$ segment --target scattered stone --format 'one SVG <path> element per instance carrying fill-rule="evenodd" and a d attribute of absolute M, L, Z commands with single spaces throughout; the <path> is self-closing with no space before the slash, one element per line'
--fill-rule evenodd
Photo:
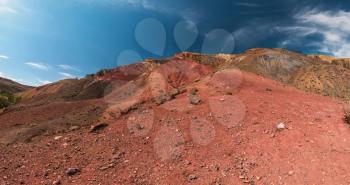
<path fill-rule="evenodd" d="M 54 140 L 58 140 L 62 138 L 64 136 L 58 136 L 54 137 Z"/>
<path fill-rule="evenodd" d="M 68 168 L 66 171 L 66 175 L 70 176 L 74 175 L 79 172 L 81 171 L 77 168 Z"/>
<path fill-rule="evenodd" d="M 113 155 L 113 159 L 116 160 L 118 160 L 122 158 L 124 154 L 125 153 L 119 151 L 117 152 Z"/>
<path fill-rule="evenodd" d="M 209 185 L 223 185 L 222 180 L 221 178 L 217 178 Z"/>
<path fill-rule="evenodd" d="M 145 127 L 143 125 L 137 124 L 136 123 L 136 128 L 139 130 L 143 130 Z"/>
<path fill-rule="evenodd" d="M 188 176 L 188 180 L 191 181 L 196 180 L 198 178 L 195 174 L 191 174 Z"/>
<path fill-rule="evenodd" d="M 90 133 L 95 133 L 107 127 L 109 125 L 106 123 L 99 123 L 99 124 L 92 126 L 91 125 Z"/>
<path fill-rule="evenodd" d="M 166 102 L 172 99 L 173 98 L 169 95 L 167 94 L 163 94 L 155 98 L 154 99 L 155 103 L 158 105 L 164 104 Z"/>
<path fill-rule="evenodd" d="M 196 105 L 200 104 L 202 102 L 200 98 L 196 95 L 190 94 L 188 94 L 188 97 L 191 104 Z"/>
<path fill-rule="evenodd" d="M 185 160 L 184 163 L 186 165 L 191 165 L 191 161 L 187 160 Z"/>
<path fill-rule="evenodd" d="M 172 89 L 169 93 L 169 94 L 171 98 L 175 98 L 177 95 L 181 93 L 179 89 L 176 88 Z"/>
<path fill-rule="evenodd" d="M 219 171 L 220 169 L 221 168 L 217 165 L 213 165 L 212 167 L 212 171 Z"/>
<path fill-rule="evenodd" d="M 53 184 L 54 185 L 60 185 L 61 183 L 61 181 L 62 177 L 60 176 L 58 176 L 57 180 L 53 181 L 52 185 Z"/>
<path fill-rule="evenodd" d="M 67 148 L 69 144 L 66 142 L 61 145 L 65 148 Z"/>
<path fill-rule="evenodd" d="M 104 166 L 102 167 L 98 168 L 103 171 L 109 169 L 109 166 Z"/>
<path fill-rule="evenodd" d="M 61 183 L 61 181 L 59 180 L 54 181 L 52 184 L 55 185 L 60 185 Z"/>
<path fill-rule="evenodd" d="M 49 175 L 49 171 L 47 170 L 45 171 L 44 172 L 44 177 L 47 177 Z"/>
<path fill-rule="evenodd" d="M 269 92 L 272 92 L 272 90 L 273 89 L 269 88 L 264 89 Z"/>
<path fill-rule="evenodd" d="M 344 115 L 344 121 L 345 123 L 350 125 L 350 113 L 346 113 L 348 114 Z"/>
<path fill-rule="evenodd" d="M 294 174 L 294 170 L 293 172 L 292 170 L 288 172 L 288 175 L 291 176 Z"/>
<path fill-rule="evenodd" d="M 69 129 L 69 131 L 73 131 L 78 130 L 81 128 L 78 126 L 71 126 Z"/>
<path fill-rule="evenodd" d="M 282 130 L 286 129 L 286 125 L 282 122 L 283 123 L 279 123 L 277 126 L 277 130 L 281 131 Z"/>

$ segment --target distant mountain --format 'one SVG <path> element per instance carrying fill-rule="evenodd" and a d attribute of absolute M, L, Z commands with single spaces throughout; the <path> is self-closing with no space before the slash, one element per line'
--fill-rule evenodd
<path fill-rule="evenodd" d="M 207 55 L 192 53 L 181 53 L 176 56 L 181 59 L 186 59 L 196 61 L 213 67 L 217 69 L 224 69 L 230 67 L 236 67 L 242 70 L 254 73 L 258 75 L 272 79 L 298 88 L 307 92 L 315 93 L 321 95 L 338 98 L 349 101 L 350 99 L 350 59 L 342 58 L 338 58 L 320 55 L 306 55 L 278 48 L 273 49 L 259 48 L 254 48 L 240 54 L 234 55 L 226 55 L 222 54 L 214 55 Z"/>
<path fill-rule="evenodd" d="M 16 93 L 25 91 L 30 89 L 34 87 L 32 87 L 24 85 L 21 84 L 5 78 L 1 78 L 0 76 L 0 92 Z"/>
<path fill-rule="evenodd" d="M 321 55 L 307 55 L 294 52 L 279 48 L 272 49 L 262 48 L 254 48 L 240 54 L 224 54 L 208 55 L 186 52 L 180 53 L 171 58 L 160 60 L 147 59 L 143 62 L 107 70 L 102 70 L 98 73 L 81 79 L 71 79 L 65 80 L 28 90 L 21 93 L 23 103 L 39 104 L 51 102 L 93 99 L 103 97 L 109 93 L 109 87 L 121 87 L 131 81 L 144 78 L 161 65 L 165 64 L 174 59 L 187 60 L 202 64 L 215 70 L 220 70 L 234 67 L 249 72 L 281 82 L 298 88 L 307 92 L 315 93 L 320 95 L 329 96 L 346 100 L 350 100 L 350 59 L 332 57 Z"/>

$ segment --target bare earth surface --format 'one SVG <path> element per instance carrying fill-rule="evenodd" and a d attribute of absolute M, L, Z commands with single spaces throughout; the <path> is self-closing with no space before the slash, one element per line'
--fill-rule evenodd
<path fill-rule="evenodd" d="M 126 184 L 165 185 L 194 184 L 206 185 L 257 184 L 316 184 L 350 184 L 350 127 L 343 122 L 344 111 L 342 102 L 308 93 L 250 73 L 229 69 L 209 75 L 210 69 L 187 61 L 180 64 L 173 63 L 138 80 L 128 82 L 125 87 L 133 90 L 122 97 L 117 88 L 114 95 L 119 95 L 127 102 L 135 100 L 126 106 L 133 106 L 129 110 L 119 113 L 120 109 L 107 109 L 114 105 L 105 98 L 69 103 L 65 102 L 36 107 L 29 110 L 14 110 L 0 115 L 0 121 L 3 144 L 0 144 L 0 184 L 73 184 L 77 185 L 98 184 L 111 184 L 122 185 Z M 7 129 L 12 132 L 20 130 L 22 122 L 27 127 L 31 122 L 40 123 L 46 120 L 57 120 L 55 125 L 84 122 L 78 120 L 84 117 L 87 123 L 69 130 L 43 129 L 49 132 L 28 137 L 27 132 L 20 132 L 19 137 L 3 130 Z M 168 92 L 181 86 L 185 89 L 172 98 L 160 103 L 147 100 L 163 91 Z M 91 134 L 90 125 L 97 125 L 102 120 L 110 125 Z M 78 172 L 66 174 L 68 168 L 76 168 Z M 133 85 L 137 84 L 138 89 L 133 89 Z M 15 138 L 13 143 L 10 136 Z"/>

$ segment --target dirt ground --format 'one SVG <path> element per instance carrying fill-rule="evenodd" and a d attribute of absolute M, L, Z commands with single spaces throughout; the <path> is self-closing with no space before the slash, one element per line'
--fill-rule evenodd
<path fill-rule="evenodd" d="M 344 111 L 342 102 L 328 98 L 306 93 L 291 87 L 252 74 L 231 69 L 208 75 L 209 71 L 201 69 L 198 76 L 193 74 L 193 70 L 188 71 L 190 78 L 171 76 L 171 83 L 165 78 L 166 88 L 175 84 L 174 80 L 185 79 L 185 91 L 181 91 L 174 97 L 159 104 L 152 101 L 143 101 L 118 117 L 102 118 L 105 108 L 112 105 L 103 99 L 84 101 L 78 103 L 60 104 L 33 109 L 26 114 L 24 109 L 0 115 L 0 125 L 6 129 L 20 122 L 26 124 L 42 117 L 46 120 L 63 116 L 72 121 L 75 115 L 85 115 L 87 120 L 94 115 L 100 117 L 88 120 L 88 124 L 69 130 L 39 135 L 26 141 L 0 145 L 0 184 L 46 184 L 105 185 L 109 184 L 124 185 L 130 184 L 159 185 L 197 184 L 202 185 L 260 184 L 265 185 L 276 184 L 316 184 L 350 184 L 350 176 L 348 172 L 350 167 L 350 127 L 343 122 Z M 108 126 L 92 133 L 89 125 L 95 125 L 105 120 Z M 148 95 L 153 92 L 148 89 L 140 93 Z M 141 98 L 140 94 L 131 94 L 132 98 Z M 14 119 L 18 121 L 8 121 Z"/>

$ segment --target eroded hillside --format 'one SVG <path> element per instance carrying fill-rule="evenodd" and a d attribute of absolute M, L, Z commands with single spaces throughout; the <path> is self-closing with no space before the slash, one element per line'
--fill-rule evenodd
<path fill-rule="evenodd" d="M 350 184 L 350 178 L 347 173 L 350 165 L 350 136 L 349 127 L 344 116 L 344 102 L 331 98 L 303 92 L 308 91 L 339 98 L 346 98 L 347 90 L 348 69 L 341 65 L 292 52 L 280 49 L 254 49 L 238 55 L 204 55 L 189 53 L 182 53 L 166 60 L 150 60 L 109 70 L 102 70 L 98 74 L 79 79 L 66 80 L 22 92 L 23 101 L 0 114 L 0 184 L 124 184 L 167 184 L 171 185 L 188 184 Z"/>
<path fill-rule="evenodd" d="M 350 100 L 350 83 L 349 79 L 350 69 L 350 59 L 339 59 L 332 57 L 317 55 L 306 55 L 289 51 L 284 49 L 270 49 L 259 48 L 249 50 L 241 54 L 235 55 L 205 55 L 189 53 L 180 53 L 175 57 L 194 60 L 199 62 L 219 69 L 231 66 L 236 67 L 242 70 L 254 73 L 283 83 L 291 85 L 305 91 L 315 93 L 320 95 L 329 96 L 342 99 L 348 101 Z"/>

